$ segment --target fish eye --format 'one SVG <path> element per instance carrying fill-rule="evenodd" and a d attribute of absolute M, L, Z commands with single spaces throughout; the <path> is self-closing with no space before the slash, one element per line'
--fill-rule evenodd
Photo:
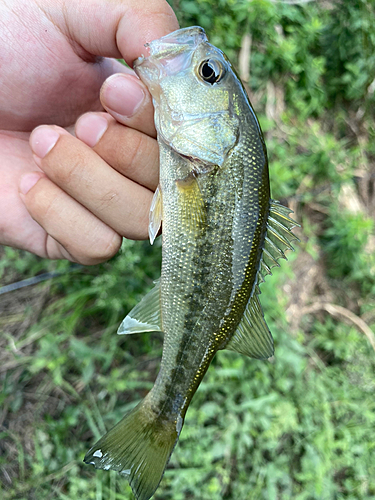
<path fill-rule="evenodd" d="M 212 85 L 212 84 L 216 83 L 221 80 L 225 73 L 225 70 L 222 63 L 220 61 L 213 59 L 208 59 L 203 61 L 202 61 L 198 69 L 198 73 L 201 79 L 206 82 Z"/>

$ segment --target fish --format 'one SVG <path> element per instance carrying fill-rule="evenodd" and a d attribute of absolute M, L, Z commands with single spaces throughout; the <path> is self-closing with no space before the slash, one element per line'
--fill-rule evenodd
<path fill-rule="evenodd" d="M 99 469 L 114 470 L 126 476 L 137 500 L 149 500 L 157 489 L 182 429 L 187 409 L 217 350 L 228 349 L 256 359 L 266 359 L 273 356 L 274 346 L 272 336 L 265 321 L 259 298 L 259 286 L 288 250 L 293 250 L 291 242 L 298 239 L 291 230 L 298 224 L 290 217 L 291 210 L 271 199 L 266 147 L 258 120 L 241 82 L 228 59 L 222 51 L 209 43 L 202 27 L 194 26 L 178 30 L 147 44 L 149 56 L 137 58 L 133 69 L 151 93 L 155 110 L 154 116 L 160 153 L 160 179 L 150 207 L 149 236 L 152 244 L 162 227 L 162 257 L 161 276 L 153 288 L 127 315 L 117 331 L 120 335 L 155 331 L 164 332 L 161 366 L 154 385 L 146 397 L 88 451 L 83 461 Z"/>

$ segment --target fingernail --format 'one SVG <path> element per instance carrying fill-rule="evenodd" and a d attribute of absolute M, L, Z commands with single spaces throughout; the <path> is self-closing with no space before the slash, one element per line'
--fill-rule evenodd
<path fill-rule="evenodd" d="M 25 195 L 26 195 L 31 188 L 36 184 L 41 177 L 41 174 L 37 172 L 32 172 L 26 174 L 21 177 L 19 188 L 21 193 Z"/>
<path fill-rule="evenodd" d="M 30 145 L 35 155 L 39 157 L 39 158 L 43 158 L 49 153 L 56 143 L 59 137 L 59 133 L 55 130 L 48 126 L 38 126 L 32 133 L 30 137 Z"/>
<path fill-rule="evenodd" d="M 120 74 L 115 74 L 107 79 L 103 87 L 101 96 L 103 105 L 109 110 L 125 117 L 129 117 L 133 116 L 141 104 L 145 97 L 145 94 L 137 80 L 136 77 Z"/>
<path fill-rule="evenodd" d="M 86 143 L 88 146 L 93 147 L 96 145 L 104 134 L 108 127 L 108 121 L 103 117 L 99 115 L 92 113 L 87 113 L 79 118 L 76 124 L 75 130 L 77 138 Z"/>

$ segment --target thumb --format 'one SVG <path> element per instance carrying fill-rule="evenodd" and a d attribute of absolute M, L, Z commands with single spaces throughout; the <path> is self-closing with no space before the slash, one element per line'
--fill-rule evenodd
<path fill-rule="evenodd" d="M 179 28 L 176 17 L 172 9 L 165 0 L 106 0 L 102 3 L 95 0 L 55 0 L 55 2 L 44 0 L 43 10 L 50 16 L 68 38 L 72 41 L 76 51 L 82 49 L 89 54 L 99 56 L 117 58 L 123 58 L 131 67 L 134 60 L 144 52 L 144 44 Z"/>

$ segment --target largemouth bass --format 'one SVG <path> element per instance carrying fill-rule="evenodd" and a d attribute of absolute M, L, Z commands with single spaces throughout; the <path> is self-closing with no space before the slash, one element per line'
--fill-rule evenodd
<path fill-rule="evenodd" d="M 221 349 L 230 349 L 254 358 L 263 359 L 271 357 L 274 351 L 272 337 L 265 322 L 259 299 L 259 286 L 286 249 L 292 249 L 290 242 L 295 237 L 291 231 L 296 224 L 289 216 L 290 210 L 271 200 L 266 149 L 259 124 L 241 83 L 223 52 L 209 43 L 203 29 L 198 26 L 179 30 L 148 44 L 149 57 L 136 59 L 134 66 L 136 73 L 149 89 L 154 101 L 156 126 L 160 151 L 160 183 L 151 205 L 149 233 L 152 244 L 162 224 L 162 267 L 160 281 L 125 318 L 119 329 L 119 334 L 153 331 L 163 331 L 164 339 L 161 366 L 155 384 L 149 394 L 87 453 L 84 461 L 98 468 L 116 470 L 126 475 L 138 500 L 148 500 L 155 493 L 181 431 L 189 404 L 216 352 Z"/>

